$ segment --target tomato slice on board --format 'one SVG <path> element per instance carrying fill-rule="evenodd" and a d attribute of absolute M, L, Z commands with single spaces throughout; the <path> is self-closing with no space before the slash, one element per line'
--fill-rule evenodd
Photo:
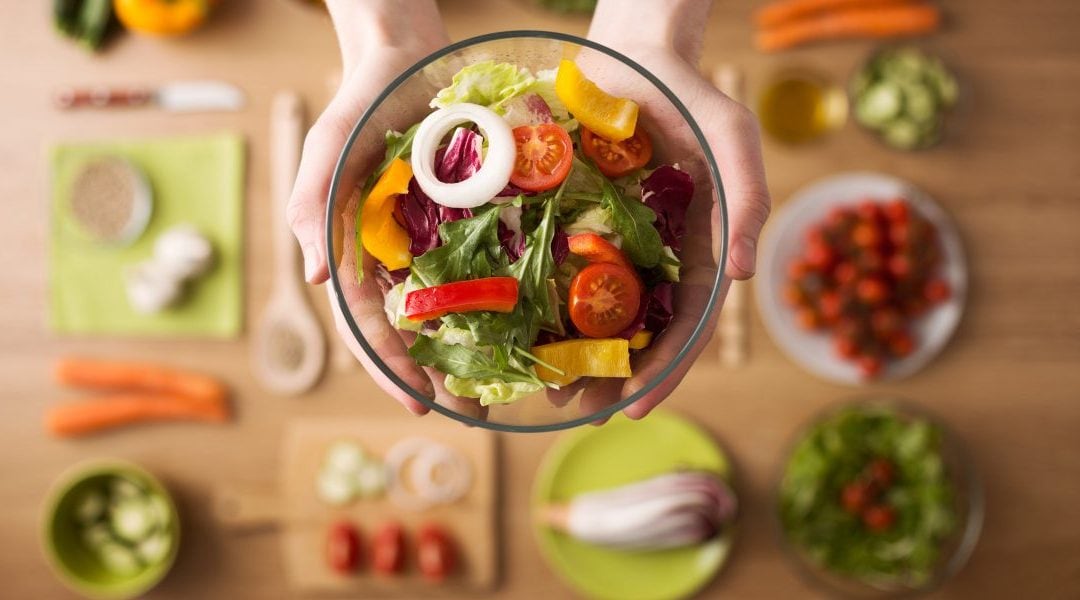
<path fill-rule="evenodd" d="M 453 545 L 447 532 L 437 525 L 427 524 L 420 530 L 417 543 L 417 565 L 421 573 L 426 579 L 436 582 L 444 580 L 454 569 L 456 564 L 456 557 Z"/>
<path fill-rule="evenodd" d="M 640 307 L 642 288 L 634 271 L 619 265 L 608 263 L 593 263 L 581 270 L 572 280 L 569 291 L 569 311 L 572 322 L 581 333 L 589 337 L 604 338 L 615 336 L 633 322 Z"/>
<path fill-rule="evenodd" d="M 350 574 L 358 568 L 360 560 L 360 538 L 359 531 L 350 523 L 345 520 L 332 524 L 328 532 L 326 542 L 326 560 L 331 569 L 341 574 Z"/>
<path fill-rule="evenodd" d="M 598 234 L 592 233 L 580 233 L 568 237 L 568 245 L 571 253 L 582 257 L 591 263 L 609 263 L 624 266 L 634 272 L 633 263 L 613 244 Z"/>
<path fill-rule="evenodd" d="M 573 143 L 566 131 L 558 125 L 548 123 L 535 126 L 525 125 L 512 129 L 516 147 L 516 159 L 510 180 L 513 185 L 529 191 L 544 191 L 557 187 L 569 174 L 573 158 Z"/>
<path fill-rule="evenodd" d="M 594 133 L 585 127 L 581 127 L 581 140 L 583 153 L 593 160 L 604 175 L 614 178 L 623 176 L 646 165 L 652 157 L 653 150 L 650 138 L 642 127 L 637 127 L 631 137 L 621 142 L 612 142 Z"/>
<path fill-rule="evenodd" d="M 374 536 L 372 543 L 372 567 L 377 574 L 392 575 L 401 571 L 404 565 L 405 554 L 404 541 L 404 535 L 401 525 L 395 522 L 391 522 L 383 525 Z"/>

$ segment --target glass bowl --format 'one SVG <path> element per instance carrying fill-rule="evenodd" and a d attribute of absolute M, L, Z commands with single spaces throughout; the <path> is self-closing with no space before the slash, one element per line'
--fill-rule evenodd
<path fill-rule="evenodd" d="M 965 448 L 954 432 L 938 419 L 905 401 L 892 398 L 874 398 L 850 401 L 828 407 L 813 418 L 794 438 L 778 471 L 774 493 L 774 527 L 785 553 L 807 582 L 831 596 L 850 598 L 898 598 L 922 595 L 940 587 L 967 563 L 980 537 L 985 509 L 981 479 Z M 941 543 L 939 555 L 927 580 L 916 585 L 903 584 L 894 580 L 872 582 L 833 571 L 813 559 L 806 550 L 788 537 L 780 516 L 782 483 L 794 451 L 815 426 L 851 410 L 867 413 L 886 412 L 903 419 L 916 419 L 927 422 L 939 431 L 942 465 L 952 485 L 952 506 L 955 516 L 955 528 Z"/>
<path fill-rule="evenodd" d="M 633 403 L 669 376 L 686 358 L 691 349 L 713 325 L 709 317 L 720 298 L 727 252 L 727 216 L 718 168 L 702 132 L 678 97 L 650 72 L 623 55 L 585 39 L 558 33 L 538 31 L 508 31 L 467 39 L 429 55 L 400 75 L 379 95 L 354 126 L 340 156 L 331 185 L 328 200 L 326 233 L 331 263 L 332 307 L 356 340 L 346 340 L 353 352 L 410 396 L 435 411 L 470 425 L 511 432 L 538 432 L 564 429 L 603 419 Z M 676 320 L 650 347 L 631 360 L 634 368 L 649 360 L 651 376 L 634 382 L 637 391 L 610 403 L 581 402 L 582 391 L 560 397 L 540 392 L 510 404 L 481 407 L 476 400 L 453 397 L 440 391 L 433 400 L 415 388 L 426 376 L 406 353 L 405 340 L 390 357 L 377 354 L 366 334 L 381 335 L 380 343 L 385 343 L 386 330 L 369 317 L 357 320 L 358 307 L 381 299 L 371 257 L 363 257 L 364 278 L 360 284 L 356 275 L 355 220 L 359 185 L 382 158 L 387 130 L 403 131 L 430 113 L 428 103 L 462 66 L 485 60 L 510 62 L 533 71 L 556 68 L 561 58 L 572 58 L 609 93 L 634 99 L 640 106 L 640 121 L 653 134 L 654 164 L 676 163 L 694 177 L 695 193 L 687 214 L 687 232 L 680 257 L 683 262 L 682 282 L 675 286 L 674 311 Z M 584 388 L 612 380 L 585 381 Z M 613 397 L 617 392 L 609 382 L 604 387 Z"/>

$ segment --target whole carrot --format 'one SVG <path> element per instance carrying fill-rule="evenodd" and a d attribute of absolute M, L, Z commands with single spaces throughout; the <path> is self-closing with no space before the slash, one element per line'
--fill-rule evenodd
<path fill-rule="evenodd" d="M 754 12 L 754 19 L 757 25 L 762 28 L 776 27 L 788 21 L 792 21 L 818 13 L 863 7 L 876 6 L 890 4 L 911 3 L 911 0 L 780 0 L 767 4 Z"/>
<path fill-rule="evenodd" d="M 812 42 L 837 39 L 860 38 L 882 38 L 923 34 L 933 31 L 940 25 L 940 11 L 934 6 L 922 4 L 859 8 L 795 21 L 758 32 L 754 42 L 759 50 L 773 52 Z"/>
<path fill-rule="evenodd" d="M 180 396 L 164 394 L 138 394 L 131 393 L 92 398 L 51 408 L 45 415 L 45 426 L 47 431 L 58 437 L 77 437 L 131 424 L 162 421 L 198 421 L 218 423 L 228 420 L 229 412 L 223 403 L 198 400 Z"/>
<path fill-rule="evenodd" d="M 211 402 L 223 402 L 227 396 L 227 390 L 223 384 L 213 377 L 154 364 L 126 361 L 73 358 L 60 359 L 56 366 L 56 379 L 63 385 L 93 389 L 120 390 L 179 395 Z"/>

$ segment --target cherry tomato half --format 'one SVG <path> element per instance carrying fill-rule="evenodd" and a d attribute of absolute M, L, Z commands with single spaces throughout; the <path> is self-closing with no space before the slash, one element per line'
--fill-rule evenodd
<path fill-rule="evenodd" d="M 573 158 L 573 143 L 566 131 L 558 125 L 548 123 L 535 126 L 525 125 L 513 129 L 513 135 L 516 145 L 516 159 L 510 180 L 513 185 L 529 191 L 544 191 L 557 187 L 569 174 Z"/>
<path fill-rule="evenodd" d="M 454 569 L 456 565 L 456 556 L 454 547 L 447 532 L 438 525 L 429 524 L 422 527 L 418 535 L 417 546 L 417 565 L 422 575 L 428 580 L 437 582 L 445 579 Z"/>
<path fill-rule="evenodd" d="M 401 525 L 395 522 L 390 522 L 381 526 L 372 540 L 372 567 L 377 574 L 392 575 L 401 571 L 404 565 L 405 552 L 404 543 L 404 535 Z"/>
<path fill-rule="evenodd" d="M 608 177 L 620 177 L 646 165 L 652 157 L 652 146 L 650 138 L 641 127 L 637 128 L 631 137 L 620 142 L 612 142 L 592 132 L 584 127 L 580 127 L 582 150 L 585 155 L 594 161 L 601 172 Z"/>
<path fill-rule="evenodd" d="M 640 306 L 642 289 L 635 273 L 624 266 L 607 263 L 592 263 L 580 271 L 572 280 L 569 291 L 569 313 L 574 326 L 587 337 L 604 338 L 615 336 L 633 322 Z"/>
<path fill-rule="evenodd" d="M 341 521 L 331 525 L 327 535 L 325 548 L 327 564 L 335 571 L 341 574 L 350 574 L 358 568 L 360 560 L 360 534 L 356 527 L 347 521 Z"/>
<path fill-rule="evenodd" d="M 890 529 L 896 520 L 896 512 L 892 507 L 885 505 L 878 505 L 867 508 L 862 514 L 862 519 L 865 526 L 871 531 L 875 533 L 882 533 Z"/>

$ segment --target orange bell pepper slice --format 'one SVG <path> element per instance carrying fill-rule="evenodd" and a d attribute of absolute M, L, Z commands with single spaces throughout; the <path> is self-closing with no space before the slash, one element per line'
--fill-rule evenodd
<path fill-rule="evenodd" d="M 388 270 L 396 270 L 410 266 L 413 257 L 409 250 L 411 240 L 405 230 L 395 221 L 394 214 L 398 195 L 406 193 L 412 176 L 412 170 L 408 163 L 400 159 L 394 159 L 373 187 L 361 209 L 360 222 L 361 243 L 367 252 L 385 265 Z"/>

